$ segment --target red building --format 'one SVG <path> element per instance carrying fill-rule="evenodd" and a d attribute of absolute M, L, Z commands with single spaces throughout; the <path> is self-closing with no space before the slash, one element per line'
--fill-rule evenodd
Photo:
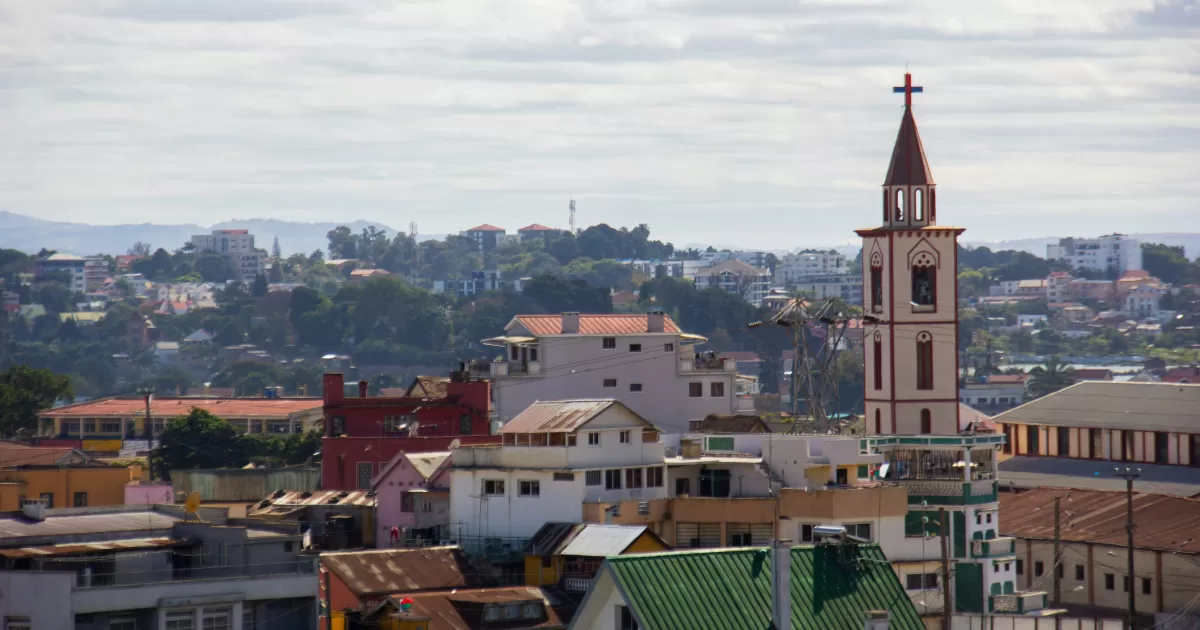
<path fill-rule="evenodd" d="M 343 375 L 337 372 L 324 375 L 324 417 L 326 433 L 323 439 L 322 488 L 343 490 L 369 489 L 371 480 L 397 452 L 431 452 L 448 450 L 455 439 L 461 444 L 499 443 L 499 437 L 490 435 L 490 384 L 486 381 L 472 379 L 468 370 L 452 373 L 450 381 L 433 397 L 414 395 L 395 397 L 367 397 L 368 383 L 360 380 L 357 397 L 345 397 Z"/>

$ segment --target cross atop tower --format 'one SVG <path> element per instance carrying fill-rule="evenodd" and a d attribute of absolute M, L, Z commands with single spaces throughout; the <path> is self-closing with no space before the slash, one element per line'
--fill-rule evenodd
<path fill-rule="evenodd" d="M 912 85 L 911 73 L 905 72 L 905 85 L 901 87 L 893 87 L 893 93 L 905 93 L 905 108 L 911 108 L 912 102 L 911 97 L 913 93 L 923 93 L 923 87 Z"/>

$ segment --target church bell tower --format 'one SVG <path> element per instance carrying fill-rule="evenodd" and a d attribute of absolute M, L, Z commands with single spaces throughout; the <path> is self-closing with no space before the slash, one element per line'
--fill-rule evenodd
<path fill-rule="evenodd" d="M 957 239 L 964 229 L 937 225 L 936 187 L 918 132 L 912 108 L 912 95 L 924 91 L 912 85 L 910 74 L 905 73 L 905 85 L 894 90 L 905 95 L 903 115 L 882 190 L 881 225 L 855 231 L 863 240 L 865 384 L 866 433 L 883 435 L 956 434 L 961 430 L 958 409 Z"/>

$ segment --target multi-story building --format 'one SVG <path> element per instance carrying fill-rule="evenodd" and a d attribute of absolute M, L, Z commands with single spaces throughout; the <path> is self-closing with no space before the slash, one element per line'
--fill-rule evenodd
<path fill-rule="evenodd" d="M 693 281 L 696 288 L 718 288 L 738 296 L 755 305 L 761 305 L 763 300 L 770 292 L 771 276 L 767 269 L 750 266 L 736 258 L 696 271 Z"/>
<path fill-rule="evenodd" d="M 668 497 L 664 451 L 659 429 L 616 399 L 535 402 L 501 429 L 502 445 L 452 448 L 450 482 L 450 522 L 463 530 L 455 533 L 455 539 L 478 538 L 522 539 L 518 549 L 547 521 L 583 522 L 585 502 L 658 499 Z"/>
<path fill-rule="evenodd" d="M 465 369 L 452 373 L 451 378 L 435 395 L 387 396 L 369 397 L 367 380 L 358 382 L 358 396 L 345 396 L 342 373 L 326 373 L 323 384 L 323 413 L 325 433 L 322 448 L 322 488 L 344 490 L 371 490 L 373 480 L 398 452 L 415 453 L 446 451 L 454 440 L 462 444 L 498 443 L 500 438 L 490 435 L 490 390 L 488 381 L 476 379 Z"/>
<path fill-rule="evenodd" d="M 226 520 L 223 509 L 200 508 L 199 518 L 184 513 L 182 506 L 165 505 L 67 509 L 47 509 L 39 501 L 29 501 L 19 513 L 0 516 L 0 551 L 6 559 L 0 574 L 0 615 L 8 628 L 52 628 L 58 630 L 114 630 L 118 628 L 253 628 L 267 630 L 315 629 L 318 583 L 313 559 L 300 555 L 303 538 L 296 527 L 244 526 Z"/>
<path fill-rule="evenodd" d="M 252 283 L 257 275 L 265 274 L 265 264 L 268 257 L 266 253 L 255 248 L 254 236 L 244 229 L 218 229 L 207 235 L 192 235 L 191 243 L 197 251 L 215 252 L 226 257 L 237 279 L 244 283 Z"/>
<path fill-rule="evenodd" d="M 488 291 L 495 291 L 510 288 L 517 292 L 521 292 L 523 285 L 523 279 L 508 281 L 502 279 L 498 269 L 486 269 L 484 270 L 471 272 L 469 279 L 435 280 L 432 284 L 432 292 L 451 294 L 460 297 L 465 297 Z"/>
<path fill-rule="evenodd" d="M 502 356 L 485 366 L 492 381 L 495 411 L 498 421 L 509 421 L 537 400 L 614 398 L 668 433 L 686 431 L 690 421 L 711 415 L 753 410 L 752 400 L 735 396 L 737 381 L 736 362 L 700 352 L 696 346 L 707 339 L 682 332 L 671 318 L 662 313 L 593 315 L 570 312 L 559 315 L 517 315 L 505 328 L 503 336 L 484 340 L 483 344 L 502 348 Z"/>
<path fill-rule="evenodd" d="M 815 275 L 801 277 L 789 283 L 789 286 L 813 299 L 820 300 L 831 298 L 838 298 L 850 305 L 862 306 L 862 300 L 863 279 L 861 275 L 849 274 L 838 274 L 836 275 Z"/>
<path fill-rule="evenodd" d="M 1074 277 L 1070 273 L 1063 271 L 1054 271 L 1046 279 L 1045 287 L 1047 300 L 1052 303 L 1069 301 L 1072 297 L 1070 291 L 1070 284 Z"/>
<path fill-rule="evenodd" d="M 1076 238 L 1062 238 L 1057 245 L 1047 245 L 1047 259 L 1062 261 L 1077 269 L 1086 269 L 1094 271 L 1107 272 L 1114 270 L 1117 275 L 1129 270 L 1142 270 L 1142 254 L 1140 242 L 1136 239 L 1119 234 L 1111 234 L 1092 239 Z"/>
<path fill-rule="evenodd" d="M 831 276 L 844 275 L 848 272 L 846 257 L 834 250 L 804 250 L 798 253 L 785 255 L 780 261 L 775 270 L 775 282 L 790 286 L 809 276 Z"/>
<path fill-rule="evenodd" d="M 397 453 L 372 480 L 372 489 L 377 499 L 376 538 L 377 546 L 381 548 L 402 545 L 406 546 L 449 539 L 449 474 L 450 452 L 444 451 L 431 453 Z"/>
<path fill-rule="evenodd" d="M 489 224 L 483 224 L 460 232 L 459 235 L 475 241 L 480 251 L 487 251 L 503 244 L 519 240 L 519 235 L 507 235 L 505 229 Z"/>
<path fill-rule="evenodd" d="M 982 382 L 965 382 L 959 390 L 959 396 L 960 402 L 982 411 L 990 413 L 996 413 L 1021 405 L 1025 401 L 1027 375 L 1021 374 L 991 374 Z"/>
<path fill-rule="evenodd" d="M 1041 608 L 1015 592 L 1013 540 L 998 538 L 997 467 L 996 448 L 1005 442 L 1002 434 L 982 433 L 972 417 L 963 417 L 958 392 L 957 250 L 962 228 L 940 226 L 937 222 L 936 188 L 912 111 L 911 76 L 905 75 L 905 109 L 882 190 L 881 226 L 856 231 L 863 239 L 865 377 L 866 445 L 884 456 L 887 469 L 880 475 L 907 488 L 909 513 L 905 518 L 906 551 L 887 554 L 891 561 L 923 562 L 929 559 L 927 546 L 941 536 L 948 537 L 954 580 L 948 585 L 957 610 L 965 612 L 999 612 Z M 936 568 L 926 564 L 926 572 L 936 576 Z"/>
<path fill-rule="evenodd" d="M 704 252 L 700 254 L 699 261 L 703 263 L 707 266 L 714 266 L 730 260 L 737 260 L 754 267 L 763 268 L 767 268 L 767 257 L 770 252 L 762 251 L 739 251 L 722 250 L 713 252 Z"/>
<path fill-rule="evenodd" d="M 517 230 L 517 236 L 522 241 L 535 238 L 546 238 L 564 231 L 539 224 L 534 223 Z"/>
<path fill-rule="evenodd" d="M 35 277 L 40 278 L 52 273 L 60 273 L 65 275 L 67 286 L 71 291 L 83 293 L 97 289 L 102 286 L 110 274 L 107 261 L 98 257 L 86 258 L 64 253 L 58 253 L 35 260 Z"/>

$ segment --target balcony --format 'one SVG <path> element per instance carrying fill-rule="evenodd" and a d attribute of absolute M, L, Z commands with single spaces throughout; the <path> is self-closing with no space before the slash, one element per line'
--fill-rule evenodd
<path fill-rule="evenodd" d="M 508 361 L 506 362 L 495 362 L 488 364 L 489 368 L 489 375 L 494 378 L 515 377 L 522 376 L 536 376 L 541 374 L 540 361 L 530 361 L 526 362 L 516 361 Z"/>
<path fill-rule="evenodd" d="M 924 501 L 934 504 L 957 505 L 971 505 L 995 502 L 997 498 L 996 493 L 996 481 L 989 479 L 972 481 L 927 479 L 900 479 L 896 482 L 908 490 L 909 505 Z"/>
<path fill-rule="evenodd" d="M 83 585 L 74 587 L 72 595 L 72 606 L 75 614 L 85 614 L 145 608 L 158 608 L 163 598 L 219 596 L 234 592 L 244 593 L 246 599 L 280 599 L 314 597 L 318 594 L 314 560 L 304 560 L 258 566 L 199 567 L 176 571 L 126 572 L 115 574 L 91 574 Z"/>
<path fill-rule="evenodd" d="M 737 369 L 736 361 L 730 359 L 716 358 L 710 358 L 703 355 L 697 356 L 693 354 L 688 354 L 680 353 L 679 358 L 679 373 L 706 373 L 721 372 L 736 373 Z"/>
<path fill-rule="evenodd" d="M 996 557 L 1010 555 L 1014 554 L 1014 539 L 1009 537 L 1000 538 L 985 540 L 972 540 L 972 557 L 982 558 L 987 557 Z"/>
<path fill-rule="evenodd" d="M 1047 593 L 1040 592 L 1029 592 L 1002 594 L 993 594 L 989 596 L 991 613 L 996 614 L 1026 614 L 1044 609 L 1046 605 Z"/>

